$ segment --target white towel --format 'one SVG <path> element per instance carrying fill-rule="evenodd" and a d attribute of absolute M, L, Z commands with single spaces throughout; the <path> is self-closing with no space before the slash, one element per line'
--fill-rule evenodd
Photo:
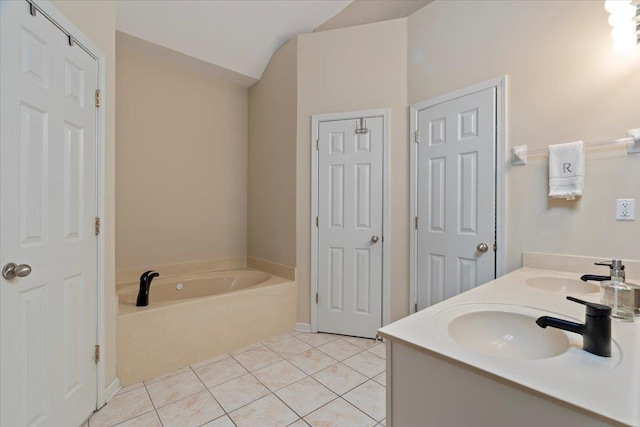
<path fill-rule="evenodd" d="M 584 142 L 582 141 L 568 143 L 549 146 L 549 197 L 556 198 L 563 198 L 569 200 L 574 200 L 575 198 L 583 195 L 585 163 L 584 156 Z"/>

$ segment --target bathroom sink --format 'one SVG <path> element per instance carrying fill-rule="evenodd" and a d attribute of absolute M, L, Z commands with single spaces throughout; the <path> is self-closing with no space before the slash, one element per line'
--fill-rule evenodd
<path fill-rule="evenodd" d="M 555 292 L 565 294 L 583 294 L 598 293 L 600 289 L 598 285 L 580 280 L 564 278 L 550 277 L 537 277 L 526 280 L 528 286 L 551 292 Z"/>
<path fill-rule="evenodd" d="M 551 358 L 567 352 L 571 346 L 571 342 L 567 334 L 560 330 L 548 328 L 543 330 L 535 322 L 537 318 L 548 313 L 531 308 L 505 304 L 466 304 L 445 309 L 435 315 L 432 322 L 432 326 L 438 335 L 451 340 L 459 346 L 474 352 L 500 358 L 518 360 L 531 360 Z"/>

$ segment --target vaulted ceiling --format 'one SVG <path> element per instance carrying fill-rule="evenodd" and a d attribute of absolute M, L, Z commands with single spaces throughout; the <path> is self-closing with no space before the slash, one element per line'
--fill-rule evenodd
<path fill-rule="evenodd" d="M 273 53 L 291 38 L 299 34 L 310 32 L 349 5 L 352 0 L 213 0 L 205 1 L 181 0 L 118 0 L 116 4 L 116 22 L 117 30 L 158 45 L 255 79 L 259 79 Z"/>

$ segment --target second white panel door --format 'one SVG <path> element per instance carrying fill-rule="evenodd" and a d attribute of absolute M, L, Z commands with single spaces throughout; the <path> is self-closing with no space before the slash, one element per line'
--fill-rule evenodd
<path fill-rule="evenodd" d="M 319 123 L 319 144 L 318 179 L 319 183 L 318 260 L 318 331 L 373 338 L 382 322 L 383 190 L 383 140 L 384 122 L 382 117 L 366 118 L 367 133 L 356 133 L 357 120 L 344 120 L 323 122 Z"/>
<path fill-rule="evenodd" d="M 418 128 L 422 138 L 418 146 L 418 185 L 417 204 L 419 224 L 418 228 L 417 281 L 418 308 L 422 309 L 489 281 L 495 278 L 495 189 L 496 183 L 495 160 L 496 118 L 495 87 L 481 91 L 432 106 L 418 112 Z"/>

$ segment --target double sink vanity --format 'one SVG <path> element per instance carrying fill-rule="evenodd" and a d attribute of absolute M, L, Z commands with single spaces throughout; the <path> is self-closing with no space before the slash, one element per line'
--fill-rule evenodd
<path fill-rule="evenodd" d="M 583 339 L 581 335 L 550 327 L 542 329 L 535 321 L 544 315 L 584 324 L 586 306 L 565 299 L 570 296 L 589 302 L 599 303 L 599 285 L 578 280 L 581 275 L 593 271 L 596 258 L 524 253 L 523 268 L 407 317 L 380 329 L 378 334 L 387 339 L 387 426 L 402 427 L 462 427 L 466 426 L 517 427 L 537 426 L 580 427 L 617 425 L 640 426 L 640 317 L 634 323 L 611 321 L 611 357 L 601 357 L 583 350 Z M 625 262 L 630 278 L 640 276 L 640 262 Z"/>

